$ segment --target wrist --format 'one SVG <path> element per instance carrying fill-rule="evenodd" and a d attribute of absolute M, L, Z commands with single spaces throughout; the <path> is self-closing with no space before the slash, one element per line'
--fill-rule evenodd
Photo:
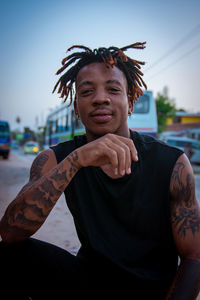
<path fill-rule="evenodd" d="M 71 154 L 73 158 L 73 160 L 77 167 L 79 169 L 83 167 L 83 165 L 81 157 L 81 151 L 79 147 L 78 149 L 74 150 Z"/>

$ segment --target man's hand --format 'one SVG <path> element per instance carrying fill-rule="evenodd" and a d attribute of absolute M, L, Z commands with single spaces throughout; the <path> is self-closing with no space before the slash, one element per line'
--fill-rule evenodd
<path fill-rule="evenodd" d="M 107 134 L 102 137 L 83 146 L 77 149 L 79 159 L 78 160 L 80 167 L 95 166 L 101 167 L 102 169 L 109 165 L 109 167 L 114 174 L 122 176 L 126 174 L 131 174 L 131 164 L 132 160 L 138 161 L 137 151 L 132 140 L 124 137 L 112 134 Z"/>

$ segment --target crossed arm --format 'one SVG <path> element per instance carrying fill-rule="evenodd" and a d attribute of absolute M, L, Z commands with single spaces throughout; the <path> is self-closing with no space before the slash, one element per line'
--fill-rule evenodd
<path fill-rule="evenodd" d="M 196 299 L 200 290 L 200 208 L 197 200 L 195 196 L 195 183 L 192 168 L 185 154 L 182 154 L 178 160 L 175 166 L 172 174 L 170 187 L 171 199 L 171 216 L 172 228 L 174 239 L 180 258 L 180 264 L 173 282 L 166 297 L 166 300 L 191 300 Z"/>

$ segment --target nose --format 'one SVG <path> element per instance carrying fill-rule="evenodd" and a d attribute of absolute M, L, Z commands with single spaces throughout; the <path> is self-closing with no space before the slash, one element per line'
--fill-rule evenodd
<path fill-rule="evenodd" d="M 102 91 L 98 91 L 95 95 L 93 99 L 92 98 L 92 103 L 94 106 L 99 105 L 106 104 L 104 105 L 109 105 L 111 100 L 110 99 L 107 94 Z"/>

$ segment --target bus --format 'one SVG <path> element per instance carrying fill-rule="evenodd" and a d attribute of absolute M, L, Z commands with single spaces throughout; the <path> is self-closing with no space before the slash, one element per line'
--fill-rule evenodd
<path fill-rule="evenodd" d="M 85 129 L 80 119 L 77 119 L 72 104 L 69 108 L 67 103 L 64 103 L 50 113 L 47 118 L 46 125 L 45 144 L 45 148 L 71 139 L 76 135 L 80 135 L 85 133 Z M 134 112 L 128 118 L 128 125 L 130 129 L 146 134 L 151 135 L 157 137 L 157 117 L 155 101 L 153 95 L 151 91 L 144 91 L 144 93 L 134 105 Z"/>
<path fill-rule="evenodd" d="M 73 139 L 74 135 L 80 135 L 85 133 L 85 129 L 82 123 L 79 119 L 76 118 L 74 110 L 73 105 L 72 105 L 68 107 L 68 103 L 64 103 L 59 106 L 59 107 L 55 109 L 48 115 L 46 123 L 45 144 L 45 148 L 52 145 L 58 144 L 58 143 Z"/>
<path fill-rule="evenodd" d="M 152 91 L 144 91 L 142 96 L 135 102 L 134 106 L 134 110 L 132 114 L 128 118 L 128 125 L 131 130 L 140 132 L 141 133 L 157 137 L 158 130 L 157 115 L 156 106 Z"/>
<path fill-rule="evenodd" d="M 0 154 L 3 158 L 4 159 L 8 159 L 11 147 L 11 138 L 9 124 L 7 121 L 0 121 Z"/>

